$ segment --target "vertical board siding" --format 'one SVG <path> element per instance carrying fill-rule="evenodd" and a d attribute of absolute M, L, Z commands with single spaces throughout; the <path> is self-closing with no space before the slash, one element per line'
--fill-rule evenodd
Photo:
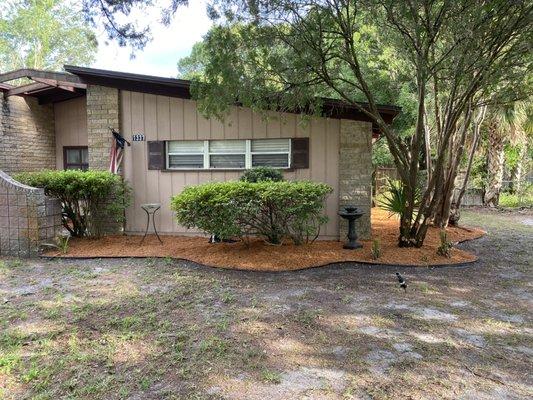
<path fill-rule="evenodd" d="M 87 113 L 86 96 L 82 96 L 77 98 L 56 103 L 54 105 L 55 132 L 56 138 L 56 168 L 62 170 L 64 166 L 63 153 L 63 147 L 68 146 L 88 146 Z"/>
<path fill-rule="evenodd" d="M 198 112 L 195 101 L 126 91 L 121 91 L 121 124 L 124 135 L 129 141 L 133 133 L 141 133 L 145 135 L 145 142 L 132 142 L 132 146 L 126 148 L 124 167 L 124 175 L 133 188 L 134 199 L 127 212 L 127 232 L 134 233 L 144 232 L 147 217 L 140 207 L 142 203 L 154 202 L 161 203 L 162 207 L 156 219 L 156 226 L 161 233 L 198 234 L 196 230 L 189 230 L 178 225 L 170 208 L 170 197 L 182 191 L 184 187 L 201 183 L 239 179 L 243 171 L 197 171 L 175 172 L 151 171 L 147 170 L 147 140 L 190 140 L 272 138 L 287 137 L 310 137 L 310 168 L 286 172 L 286 179 L 309 180 L 328 183 L 335 190 L 327 200 L 326 212 L 330 220 L 321 232 L 321 238 L 338 238 L 338 170 L 340 121 L 335 119 L 317 119 L 303 120 L 299 115 L 270 113 L 267 119 L 249 109 L 240 107 L 233 107 L 226 121 L 222 122 L 215 119 L 206 119 Z"/>

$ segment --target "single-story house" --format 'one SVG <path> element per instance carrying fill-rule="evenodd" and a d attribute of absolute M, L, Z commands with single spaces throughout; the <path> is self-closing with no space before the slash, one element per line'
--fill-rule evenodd
<path fill-rule="evenodd" d="M 132 145 L 125 148 L 122 173 L 133 189 L 133 202 L 126 215 L 126 233 L 134 234 L 144 232 L 147 217 L 141 208 L 142 203 L 161 203 L 162 207 L 156 218 L 157 230 L 164 234 L 194 234 L 176 223 L 169 207 L 171 195 L 179 193 L 185 186 L 207 182 L 238 179 L 243 170 L 257 166 L 270 166 L 283 169 L 287 178 L 325 182 L 333 187 L 334 191 L 327 201 L 326 212 L 330 220 L 321 232 L 321 239 L 339 239 L 346 229 L 336 213 L 342 205 L 354 204 L 366 213 L 359 221 L 359 232 L 364 238 L 370 235 L 371 181 L 371 149 L 373 135 L 379 133 L 368 117 L 352 106 L 336 100 L 324 100 L 324 117 L 303 121 L 302 114 L 270 112 L 267 118 L 245 107 L 233 106 L 227 120 L 207 119 L 200 114 L 190 92 L 190 81 L 65 65 L 65 73 L 26 69 L 0 74 L 1 119 L 0 124 L 0 169 L 10 174 L 22 171 L 74 168 L 108 170 L 112 137 L 109 127 L 118 130 Z M 379 110 L 386 121 L 390 122 L 400 112 L 398 107 L 383 104 Z M 28 82 L 15 86 L 22 78 Z"/>

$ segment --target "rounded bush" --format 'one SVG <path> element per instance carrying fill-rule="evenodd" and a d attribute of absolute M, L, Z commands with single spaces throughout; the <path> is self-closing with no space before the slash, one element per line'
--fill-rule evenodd
<path fill-rule="evenodd" d="M 278 169 L 276 169 L 269 167 L 258 167 L 248 170 L 241 176 L 240 180 L 246 182 L 254 183 L 267 181 L 276 182 L 283 181 L 284 179 L 282 172 Z"/>
<path fill-rule="evenodd" d="M 16 174 L 15 179 L 24 184 L 35 187 L 44 188 L 46 195 L 60 199 L 62 206 L 62 223 L 72 236 L 100 236 L 107 221 L 121 222 L 124 217 L 124 210 L 129 204 L 131 190 L 122 180 L 120 176 L 104 171 L 58 170 L 45 170 L 37 172 L 28 172 Z"/>
<path fill-rule="evenodd" d="M 172 197 L 171 208 L 175 211 L 178 223 L 189 228 L 193 227 L 223 239 L 238 237 L 247 241 L 252 236 L 258 236 L 273 244 L 279 244 L 289 237 L 297 244 L 315 240 L 319 233 L 322 225 L 327 222 L 327 218 L 323 213 L 325 199 L 333 189 L 326 184 L 303 181 L 292 182 L 288 181 L 277 182 L 267 181 L 254 183 L 239 181 L 229 181 L 186 187 L 181 194 Z"/>

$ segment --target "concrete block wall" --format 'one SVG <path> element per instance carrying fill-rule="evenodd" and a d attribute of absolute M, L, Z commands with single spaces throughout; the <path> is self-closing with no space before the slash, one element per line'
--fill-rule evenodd
<path fill-rule="evenodd" d="M 45 195 L 43 189 L 30 187 L 17 182 L 4 172 L 0 171 L 0 256 L 32 257 L 39 253 L 40 245 L 45 242 L 53 242 L 54 238 L 62 231 L 60 202 Z"/>
<path fill-rule="evenodd" d="M 4 93 L 0 93 L 0 170 L 11 173 L 55 168 L 56 161 L 54 117 L 53 105 L 39 105 L 37 99 L 27 97 L 15 96 L 5 97 Z"/>
<path fill-rule="evenodd" d="M 371 157 L 372 142 L 372 124 L 369 122 L 346 120 L 342 119 L 340 129 L 339 164 L 339 204 L 340 208 L 347 205 L 354 205 L 365 214 L 356 221 L 356 228 L 358 236 L 362 239 L 369 239 L 371 236 L 371 214 L 372 156 Z M 341 218 L 339 228 L 340 240 L 345 240 L 347 233 L 347 221 Z"/>
<path fill-rule="evenodd" d="M 88 142 L 89 169 L 97 170 L 107 170 L 109 167 L 109 155 L 112 137 L 108 127 L 112 127 L 119 130 L 119 89 L 93 85 L 88 85 L 87 90 L 87 120 Z"/>

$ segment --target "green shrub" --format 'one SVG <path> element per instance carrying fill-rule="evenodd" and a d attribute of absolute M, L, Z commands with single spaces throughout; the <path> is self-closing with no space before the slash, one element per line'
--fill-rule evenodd
<path fill-rule="evenodd" d="M 401 217 L 406 212 L 407 206 L 407 201 L 406 188 L 401 181 L 388 179 L 385 191 L 382 193 L 378 199 L 379 206 L 390 213 L 391 215 L 395 214 Z M 415 208 L 417 208 L 420 201 L 420 191 L 417 187 L 415 194 Z"/>
<path fill-rule="evenodd" d="M 505 192 L 500 193 L 498 205 L 505 208 L 517 208 L 521 207 L 532 208 L 533 206 L 533 185 L 529 185 L 527 188 L 519 193 L 515 193 L 513 194 Z"/>
<path fill-rule="evenodd" d="M 279 244 L 289 237 L 297 244 L 315 240 L 319 233 L 321 227 L 327 220 L 323 213 L 325 199 L 332 190 L 328 185 L 310 182 L 275 182 L 269 181 L 254 183 L 239 181 L 229 181 L 188 187 L 180 194 L 173 197 L 171 201 L 171 207 L 176 213 L 177 222 L 189 228 L 194 227 L 207 233 L 216 235 L 223 240 L 235 236 L 247 241 L 252 236 L 261 236 L 269 243 Z"/>
<path fill-rule="evenodd" d="M 62 221 L 65 228 L 75 237 L 90 236 L 100 236 L 103 232 L 105 224 L 111 221 L 118 223 L 123 221 L 125 208 L 129 205 L 130 191 L 129 187 L 122 181 L 121 177 L 105 171 L 55 170 L 44 170 L 39 172 L 22 173 L 15 175 L 15 179 L 29 186 L 44 188 L 46 195 L 60 199 L 62 206 Z"/>
<path fill-rule="evenodd" d="M 248 170 L 242 175 L 240 179 L 241 181 L 253 183 L 269 181 L 276 182 L 283 181 L 284 179 L 282 172 L 278 169 L 274 169 L 270 167 L 258 167 Z"/>

